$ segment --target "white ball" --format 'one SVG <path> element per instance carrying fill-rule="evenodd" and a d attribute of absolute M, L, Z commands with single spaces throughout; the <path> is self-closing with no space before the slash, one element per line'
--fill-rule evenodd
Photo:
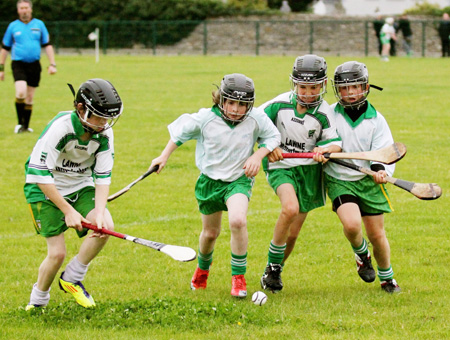
<path fill-rule="evenodd" d="M 256 305 L 262 306 L 263 305 L 267 302 L 267 296 L 264 292 L 260 291 L 256 291 L 252 296 L 252 302 Z"/>

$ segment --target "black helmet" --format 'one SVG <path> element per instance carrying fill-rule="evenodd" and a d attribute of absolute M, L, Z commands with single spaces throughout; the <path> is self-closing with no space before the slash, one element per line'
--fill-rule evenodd
<path fill-rule="evenodd" d="M 369 76 L 368 71 L 366 65 L 360 62 L 354 61 L 349 61 L 340 65 L 336 68 L 332 82 L 335 95 L 341 105 L 345 107 L 358 107 L 366 101 L 368 96 L 370 87 L 369 82 Z M 339 89 L 339 88 L 351 86 L 352 85 L 361 85 L 362 93 L 361 91 L 362 97 L 352 101 L 350 96 L 343 97 Z"/>
<path fill-rule="evenodd" d="M 255 96 L 255 89 L 254 85 L 253 80 L 249 78 L 242 74 L 236 73 L 233 74 L 225 75 L 222 81 L 219 89 L 220 95 L 220 100 L 219 107 L 222 114 L 222 117 L 226 120 L 234 123 L 241 122 L 245 119 L 249 112 L 252 108 L 254 104 Z M 244 115 L 242 115 L 239 119 L 235 120 L 231 119 L 224 114 L 224 110 L 223 105 L 225 100 L 229 100 L 238 101 L 246 104 L 247 108 Z"/>
<path fill-rule="evenodd" d="M 92 114 L 99 117 L 108 119 L 108 122 L 105 126 L 104 130 L 113 126 L 122 113 L 123 109 L 123 104 L 115 88 L 109 81 L 97 78 L 98 79 L 91 79 L 83 83 L 80 87 L 76 95 L 75 104 L 82 103 L 85 108 L 85 116 L 80 118 L 84 123 L 89 125 L 87 118 L 91 117 Z"/>
<path fill-rule="evenodd" d="M 297 57 L 294 63 L 292 74 L 290 75 L 291 85 L 291 90 L 298 103 L 299 104 L 308 108 L 320 105 L 326 92 L 327 74 L 327 65 L 325 59 L 316 55 L 306 55 Z M 319 94 L 314 96 L 317 98 L 312 102 L 306 102 L 299 97 L 297 87 L 300 85 L 321 85 L 321 90 Z"/>

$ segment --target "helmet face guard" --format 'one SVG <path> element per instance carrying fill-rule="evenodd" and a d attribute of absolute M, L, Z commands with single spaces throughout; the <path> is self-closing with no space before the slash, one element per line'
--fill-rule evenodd
<path fill-rule="evenodd" d="M 225 75 L 219 88 L 220 100 L 218 105 L 223 119 L 233 124 L 241 123 L 246 118 L 253 107 L 255 98 L 254 82 L 249 78 L 242 74 L 234 73 L 236 74 Z M 226 111 L 226 101 L 233 101 L 238 103 L 238 106 L 246 106 L 244 115 L 236 112 L 230 112 Z M 236 119 L 230 118 L 230 115 L 239 117 Z"/>
<path fill-rule="evenodd" d="M 91 79 L 81 85 L 76 96 L 75 104 L 82 103 L 84 107 L 85 111 L 83 115 L 77 110 L 80 120 L 81 120 L 86 131 L 93 133 L 98 133 L 112 127 L 117 122 L 123 111 L 123 104 L 114 86 L 108 81 L 101 79 Z M 103 125 L 96 125 L 88 121 L 93 115 L 100 118 L 106 119 L 106 123 Z"/>
<path fill-rule="evenodd" d="M 365 103 L 370 91 L 368 70 L 365 64 L 354 61 L 350 61 L 338 66 L 335 71 L 334 78 L 332 82 L 335 95 L 340 104 L 344 107 L 358 108 Z M 353 86 L 360 86 L 360 90 L 353 90 Z M 341 94 L 341 89 L 345 89 L 346 96 Z M 355 93 L 357 91 L 360 93 Z"/>
<path fill-rule="evenodd" d="M 315 55 L 304 55 L 306 56 L 297 57 L 294 63 L 292 74 L 290 76 L 290 85 L 291 91 L 298 105 L 308 108 L 319 106 L 322 102 L 327 91 L 327 65 L 324 58 L 319 57 Z M 317 94 L 309 95 L 305 95 L 299 94 L 299 89 L 305 86 L 311 86 L 313 87 L 320 86 L 320 90 Z"/>

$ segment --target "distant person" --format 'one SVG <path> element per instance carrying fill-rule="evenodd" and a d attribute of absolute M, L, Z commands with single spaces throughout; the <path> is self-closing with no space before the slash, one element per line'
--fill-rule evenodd
<path fill-rule="evenodd" d="M 390 47 L 389 55 L 393 57 L 397 55 L 397 49 L 396 40 L 391 36 L 390 42 L 391 48 Z M 393 26 L 396 33 L 397 33 L 398 29 L 398 23 L 396 19 L 394 19 L 394 21 Z"/>
<path fill-rule="evenodd" d="M 378 46 L 378 52 L 381 57 L 382 50 L 381 37 L 380 39 L 381 28 L 382 28 L 384 24 L 384 20 L 381 15 L 378 15 L 374 21 L 373 22 L 373 26 L 377 40 Z"/>
<path fill-rule="evenodd" d="M 412 54 L 412 36 L 413 34 L 411 28 L 410 22 L 407 16 L 406 15 L 402 15 L 399 19 L 397 28 L 396 29 L 396 33 L 401 31 L 403 39 L 402 41 L 402 45 L 405 52 L 407 56 L 411 56 Z"/>
<path fill-rule="evenodd" d="M 190 140 L 196 140 L 196 164 L 200 171 L 195 187 L 195 196 L 197 200 L 202 222 L 202 230 L 199 237 L 198 264 L 190 283 L 192 290 L 206 289 L 217 238 L 221 233 L 223 211 L 228 211 L 230 233 L 231 261 L 231 296 L 244 299 L 247 295 L 245 275 L 247 266 L 248 233 L 247 228 L 247 212 L 255 177 L 259 172 L 262 159 L 280 144 L 280 134 L 272 122 L 262 110 L 254 108 L 255 90 L 253 80 L 242 74 L 236 73 L 224 76 L 218 89 L 213 92 L 213 107 L 200 109 L 197 113 L 182 115 L 168 126 L 170 139 L 159 157 L 152 160 L 150 168 L 159 165 L 158 174 L 163 170 L 171 154 L 180 146 Z M 255 143 L 259 143 L 259 148 L 254 152 Z"/>
<path fill-rule="evenodd" d="M 439 25 L 439 29 L 438 29 L 442 44 L 442 57 L 450 57 L 450 20 L 449 15 L 448 13 L 444 13 L 442 17 L 442 19 Z"/>
<path fill-rule="evenodd" d="M 381 60 L 384 61 L 389 61 L 389 57 L 391 48 L 391 39 L 397 40 L 396 34 L 395 33 L 394 22 L 394 18 L 390 17 L 389 17 L 385 19 L 385 23 L 382 27 L 380 32 L 380 36 L 382 47 L 382 55 Z"/>
<path fill-rule="evenodd" d="M 11 51 L 12 66 L 12 71 L 15 82 L 15 104 L 17 113 L 18 123 L 14 129 L 14 133 L 33 132 L 29 125 L 31 117 L 35 92 L 40 83 L 41 71 L 40 57 L 41 53 L 41 47 L 45 47 L 44 48 L 49 60 L 48 73 L 51 75 L 57 72 L 53 47 L 50 43 L 49 34 L 45 25 L 41 20 L 32 17 L 32 2 L 29 0 L 19 0 L 17 3 L 18 19 L 10 23 L 3 38 L 0 54 L 0 80 L 4 81 L 4 65 L 9 51 Z"/>
<path fill-rule="evenodd" d="M 100 229 L 105 228 L 112 230 L 114 226 L 112 217 L 106 206 L 114 160 L 114 139 L 112 127 L 122 113 L 123 104 L 114 86 L 108 81 L 101 79 L 91 79 L 81 85 L 75 97 L 74 110 L 60 112 L 47 126 L 39 138 L 25 166 L 26 182 L 24 189 L 36 232 L 46 239 L 47 254 L 39 269 L 37 282 L 33 286 L 27 311 L 44 307 L 49 303 L 51 286 L 66 256 L 66 244 L 64 234 L 68 228 L 74 228 L 81 239 L 89 230 L 82 228 L 82 222 L 91 222 Z M 78 254 L 69 262 L 59 278 L 60 289 L 73 295 L 77 303 L 86 308 L 95 306 L 95 300 L 86 290 L 82 283 L 91 262 L 103 248 L 108 239 L 104 234 L 92 233 L 90 237 L 85 238 L 79 249 Z"/>

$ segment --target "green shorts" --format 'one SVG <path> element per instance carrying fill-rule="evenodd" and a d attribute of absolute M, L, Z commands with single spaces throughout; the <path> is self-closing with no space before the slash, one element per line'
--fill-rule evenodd
<path fill-rule="evenodd" d="M 360 180 L 356 181 L 346 181 L 340 180 L 326 174 L 324 175 L 325 183 L 328 194 L 332 202 L 338 197 L 344 195 L 350 195 L 356 197 L 361 211 L 370 214 L 375 214 L 388 213 L 393 211 L 387 190 L 383 184 L 376 184 L 371 176 L 366 176 Z"/>
<path fill-rule="evenodd" d="M 300 212 L 304 213 L 325 205 L 326 196 L 323 184 L 322 169 L 322 164 L 315 164 L 311 165 L 303 165 L 286 169 L 275 169 L 266 171 L 266 174 L 269 184 L 276 193 L 278 188 L 281 184 L 290 183 L 294 188 L 298 200 Z"/>
<path fill-rule="evenodd" d="M 220 211 L 227 211 L 226 201 L 230 197 L 235 194 L 241 193 L 245 195 L 250 199 L 254 182 L 254 178 L 248 178 L 244 175 L 232 182 L 226 182 L 219 180 L 214 180 L 203 174 L 201 174 L 197 181 L 195 188 L 195 195 L 199 206 L 199 210 L 202 214 L 207 215 Z"/>
<path fill-rule="evenodd" d="M 383 45 L 390 44 L 390 37 L 389 39 L 385 36 L 381 36 L 383 37 L 380 37 L 381 44 Z"/>
<path fill-rule="evenodd" d="M 49 237 L 56 236 L 66 231 L 68 228 L 65 223 L 63 213 L 51 200 L 47 200 L 28 204 L 30 209 L 34 225 L 37 233 L 45 237 Z M 90 211 L 95 208 L 95 187 L 86 187 L 65 197 L 66 201 L 85 218 Z M 77 233 L 80 238 L 86 235 L 89 229 L 84 229 L 80 233 L 77 229 Z"/>

